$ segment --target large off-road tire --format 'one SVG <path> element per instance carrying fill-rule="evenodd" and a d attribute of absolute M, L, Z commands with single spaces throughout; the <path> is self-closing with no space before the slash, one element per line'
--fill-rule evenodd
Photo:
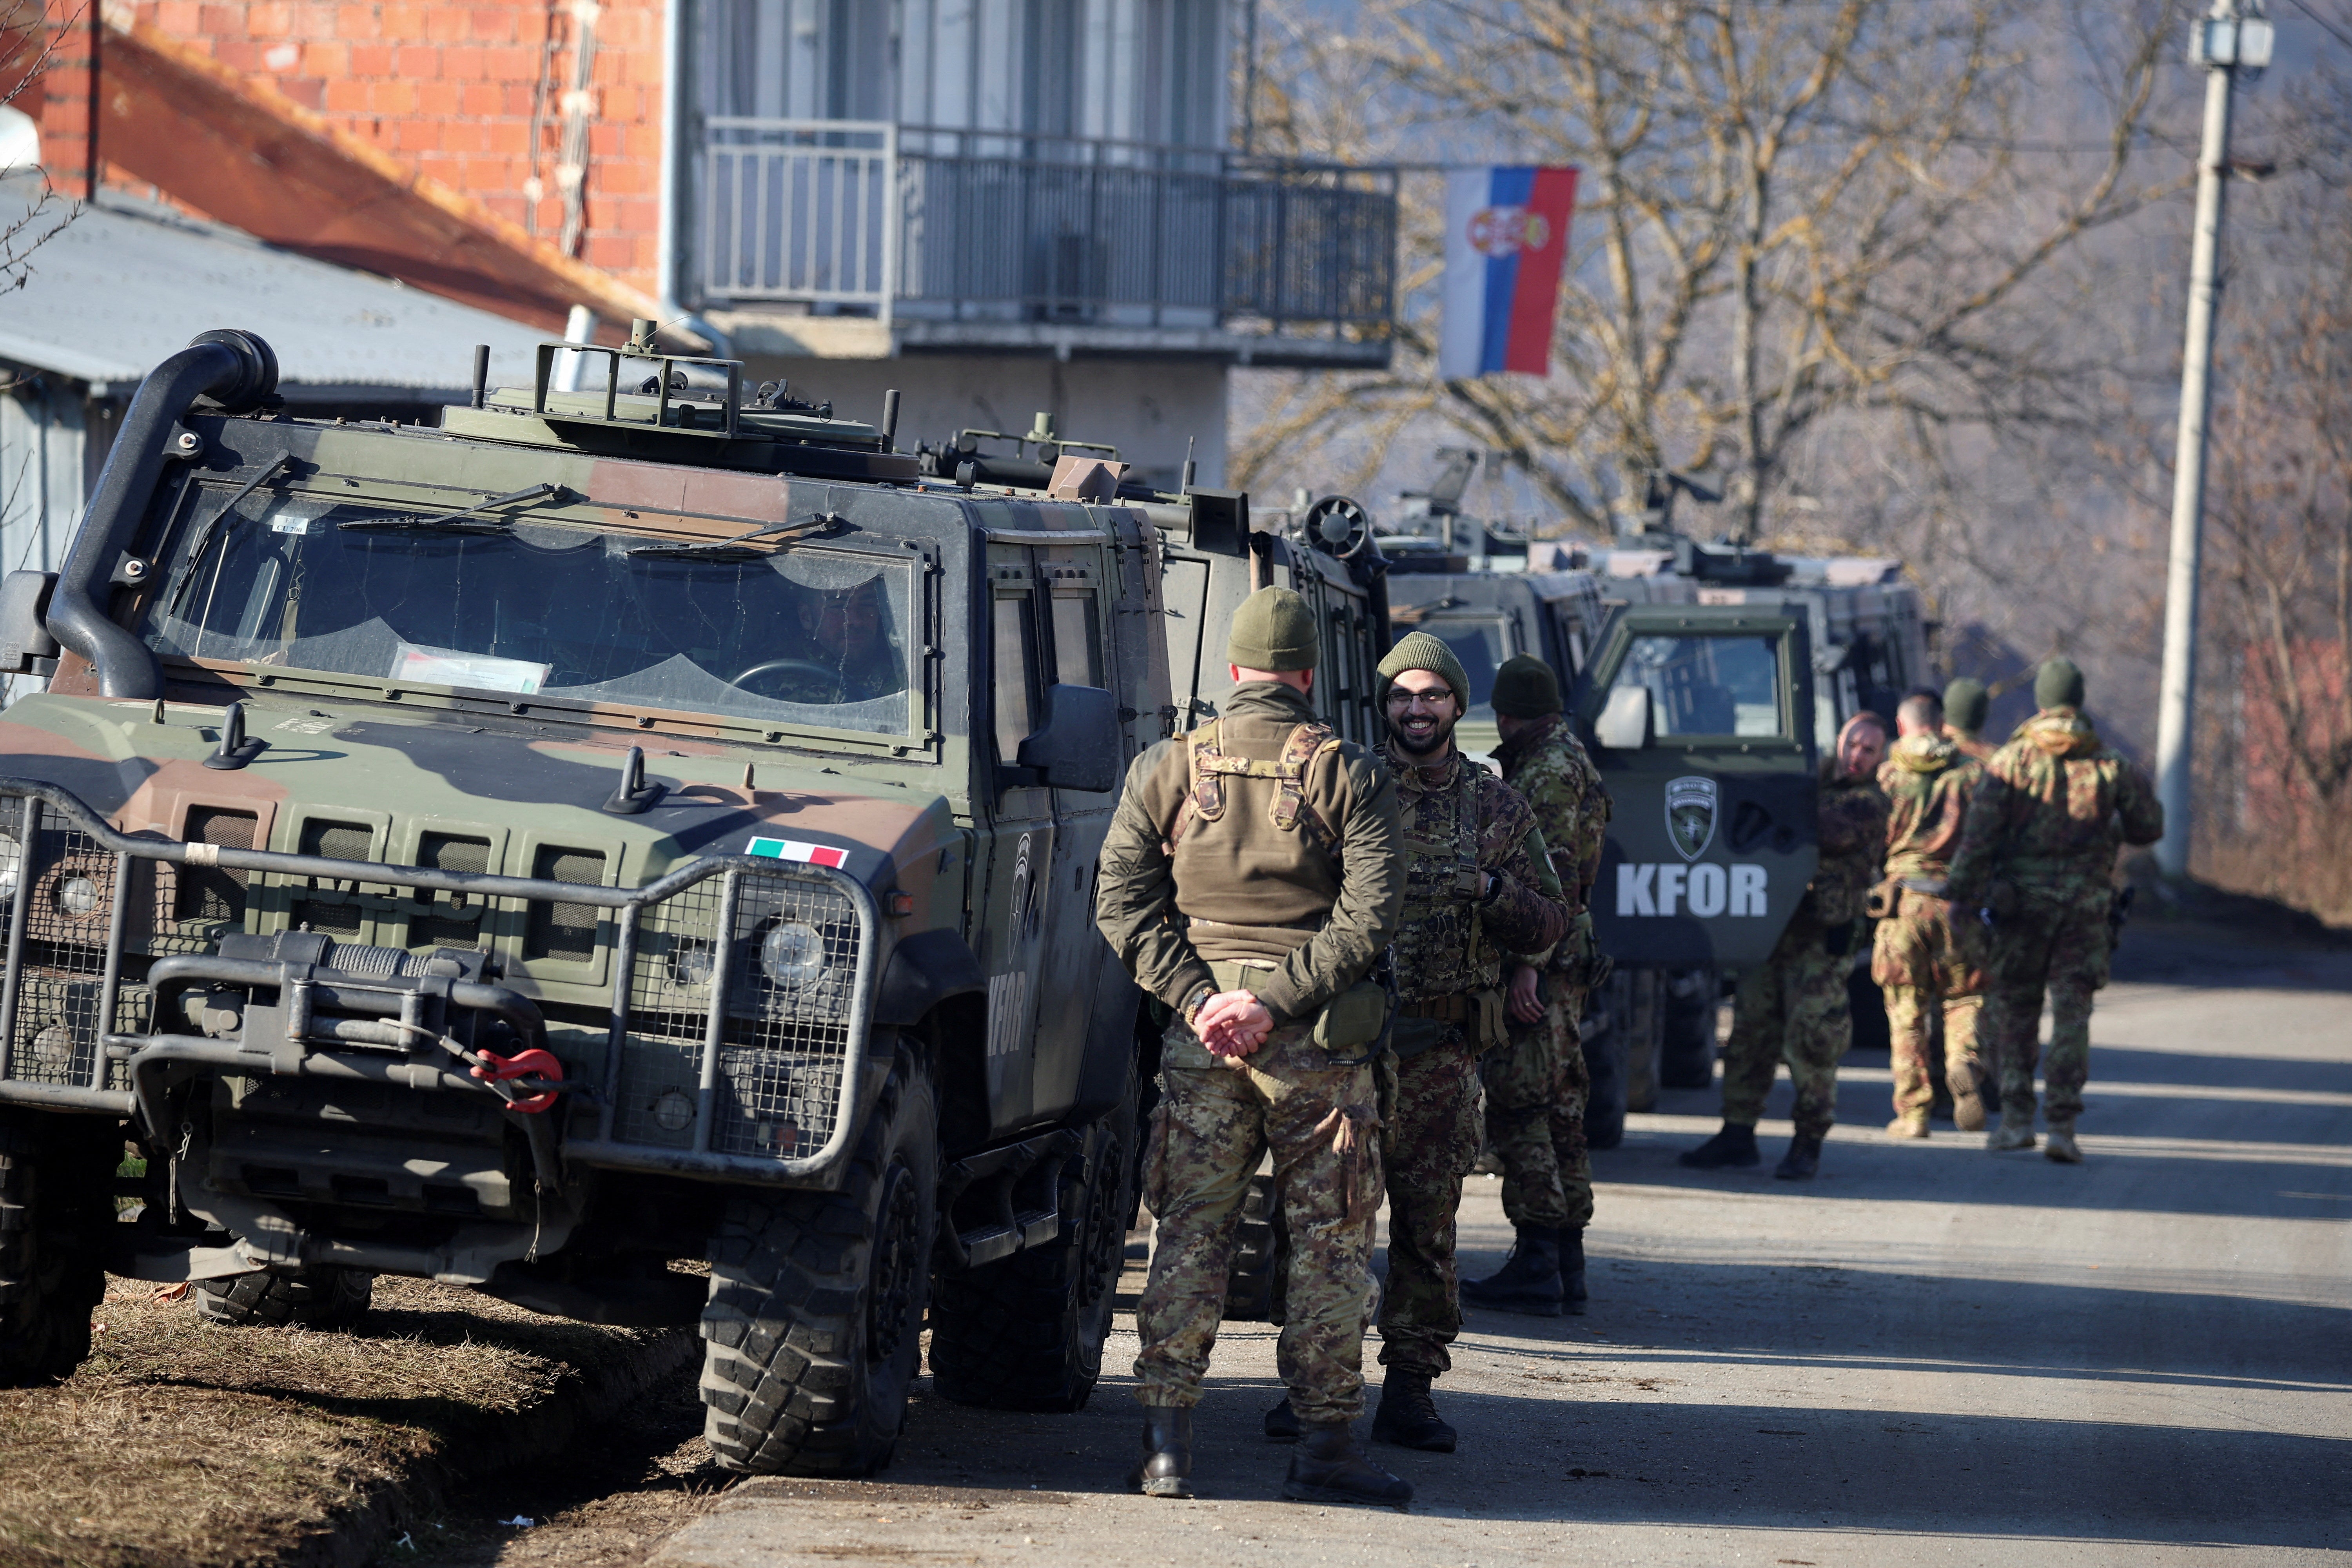
<path fill-rule="evenodd" d="M 1252 1177 L 1236 1226 L 1228 1267 L 1228 1292 L 1223 1316 L 1228 1321 L 1272 1321 L 1278 1320 L 1281 1275 L 1281 1256 L 1278 1233 L 1279 1210 L 1276 1201 L 1272 1175 L 1261 1173 Z"/>
<path fill-rule="evenodd" d="M 1627 1042 L 1633 1028 L 1633 972 L 1622 969 L 1589 995 L 1580 1031 L 1589 1079 L 1585 1128 L 1589 1148 L 1598 1151 L 1614 1150 L 1622 1141 L 1627 1106 Z"/>
<path fill-rule="evenodd" d="M 937 1277 L 931 1310 L 930 1369 L 936 1392 L 956 1403 L 1024 1412 L 1069 1413 L 1083 1409 L 1097 1382 L 1124 1258 L 1125 1231 L 1134 1208 L 1135 1146 L 1139 1141 L 1134 1094 L 1130 1090 L 1117 1109 L 1089 1128 L 1079 1157 L 1069 1165 L 1059 1194 L 1066 1225 L 1055 1241 L 979 1268 Z"/>
<path fill-rule="evenodd" d="M 104 1293 L 103 1244 L 112 1212 L 110 1182 L 122 1151 L 122 1137 L 114 1124 L 88 1118 L 7 1113 L 0 1121 L 0 1386 L 24 1386 L 65 1377 L 90 1353 L 92 1312 Z"/>
<path fill-rule="evenodd" d="M 891 1457 L 919 1359 L 938 1190 L 937 1109 L 930 1076 L 904 1047 L 855 1147 L 842 1187 L 835 1193 L 741 1194 L 730 1199 L 711 1247 L 712 1290 L 700 1324 L 707 1345 L 699 1391 L 708 1408 L 704 1436 L 724 1468 L 750 1473 L 866 1475 L 885 1466 Z"/>
<path fill-rule="evenodd" d="M 197 1281 L 194 1295 L 201 1314 L 206 1321 L 224 1326 L 295 1326 L 321 1331 L 343 1331 L 357 1327 L 370 1308 L 374 1274 L 335 1267 L 320 1267 L 289 1274 L 259 1272 Z"/>
<path fill-rule="evenodd" d="M 1665 972 L 1664 977 L 1663 1038 L 1658 1058 L 1658 1078 L 1662 1087 L 1672 1089 L 1704 1089 L 1713 1084 L 1720 979 L 1717 972 L 1710 968 Z"/>

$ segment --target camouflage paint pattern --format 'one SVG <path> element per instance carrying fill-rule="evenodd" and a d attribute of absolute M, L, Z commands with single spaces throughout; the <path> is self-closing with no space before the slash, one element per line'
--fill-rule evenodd
<path fill-rule="evenodd" d="M 1157 1220 L 1150 1276 L 1138 1307 L 1137 1400 L 1149 1406 L 1196 1405 L 1224 1309 L 1233 1242 L 1252 1176 L 1270 1151 L 1287 1228 L 1286 1314 L 1276 1352 L 1294 1409 L 1308 1423 L 1354 1419 L 1362 1410 L 1361 1352 L 1371 1219 L 1381 1199 L 1381 1141 L 1360 1135 L 1345 1156 L 1335 1151 L 1330 1113 L 1354 1107 L 1368 1121 L 1379 1094 L 1370 1065 L 1334 1067 L 1307 1025 L 1284 1026 L 1239 1065 L 1183 1065 L 1213 1060 L 1180 1018 L 1164 1037 L 1163 1093 L 1147 1133 L 1144 1198 Z"/>
<path fill-rule="evenodd" d="M 1846 778 L 1831 773 L 1823 779 L 1819 807 L 1820 864 L 1790 922 L 1790 931 L 1816 937 L 1849 924 L 1864 914 L 1868 890 L 1878 879 L 1887 843 L 1888 802 L 1873 780 Z"/>
<path fill-rule="evenodd" d="M 1598 873 L 1612 805 L 1599 772 L 1560 714 L 1534 720 L 1494 752 L 1506 782 L 1528 802 L 1543 834 L 1572 917 L 1586 911 Z M 1562 965 L 1582 954 L 1556 952 L 1555 964 Z"/>
<path fill-rule="evenodd" d="M 2080 1111 L 2087 1068 L 2092 994 L 2106 983 L 2112 938 L 2113 880 L 2119 847 L 2152 844 L 2163 835 L 2163 809 L 2147 773 L 2102 742 L 2089 721 L 2075 709 L 2061 707 L 2038 711 L 1984 767 L 1986 779 L 1969 804 L 1949 878 L 1955 900 L 1996 910 L 1990 960 L 1991 985 L 1980 1026 L 1987 1051 L 2000 1057 L 2004 1114 L 2032 1116 L 2040 1014 L 2046 991 L 2054 1019 L 2046 1080 L 2050 1125 L 2069 1127 Z"/>
<path fill-rule="evenodd" d="M 1581 994 L 1568 991 L 1556 974 L 1546 978 L 1547 1005 L 1544 1017 L 1531 1026 L 1511 1021 L 1507 1044 L 1487 1054 L 1479 1066 L 1485 1090 L 1486 1142 L 1503 1167 L 1502 1201 L 1506 1216 L 1515 1226 L 1580 1226 L 1590 1223 L 1593 1207 L 1591 1168 L 1583 1126 L 1590 1080 L 1575 1023 Z"/>
<path fill-rule="evenodd" d="M 1872 974 L 1884 992 L 1890 1029 L 1894 1109 L 1898 1118 L 1924 1118 L 1934 1100 L 1930 1060 L 1941 1036 L 1947 1083 L 1970 1083 L 1977 1065 L 1979 1025 L 1985 985 L 1986 931 L 1973 910 L 1957 910 L 1949 902 L 1893 885 L 1897 878 L 1933 881 L 1946 878 L 1969 804 L 1984 776 L 1982 768 L 1948 738 L 1917 733 L 1896 741 L 1877 776 L 1890 805 L 1885 873 L 1890 889 L 1888 913 L 1876 924 Z"/>
<path fill-rule="evenodd" d="M 1436 1378 L 1450 1369 L 1449 1347 L 1461 1328 L 1456 1261 L 1456 1218 L 1465 1178 L 1476 1160 L 1484 1137 L 1483 1096 L 1476 1057 L 1457 1029 L 1449 1029 L 1446 1041 L 1403 1060 L 1388 1052 L 1381 1058 L 1384 1118 L 1382 1147 L 1389 1201 L 1387 1279 L 1379 1323 L 1382 1342 L 1380 1363 Z"/>
<path fill-rule="evenodd" d="M 1818 933 L 1808 933 L 1791 925 L 1765 964 L 1742 975 L 1736 989 L 1733 1023 L 1723 1051 L 1723 1121 L 1751 1128 L 1760 1120 L 1777 1068 L 1785 1060 L 1795 1089 L 1792 1117 L 1799 1137 L 1823 1138 L 1834 1122 L 1837 1062 L 1851 1045 L 1851 1017 L 1846 982 L 1850 957 L 1830 952 Z"/>

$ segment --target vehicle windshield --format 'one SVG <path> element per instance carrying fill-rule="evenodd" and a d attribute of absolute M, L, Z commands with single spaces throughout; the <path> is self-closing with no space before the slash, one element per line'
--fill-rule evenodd
<path fill-rule="evenodd" d="M 1461 664 L 1469 684 L 1471 700 L 1465 717 L 1491 720 L 1490 698 L 1492 686 L 1499 666 L 1516 654 L 1510 625 L 1503 616 L 1491 615 L 1453 615 L 1414 616 L 1409 612 L 1391 616 L 1395 637 L 1417 630 L 1436 637 L 1450 647 Z"/>
<path fill-rule="evenodd" d="M 344 531 L 339 524 L 413 516 L 315 497 L 254 495 L 220 518 L 226 490 L 209 487 L 179 537 L 141 632 L 160 656 L 257 663 L 425 685 L 696 711 L 735 718 L 888 733 L 908 729 L 908 649 L 915 636 L 912 567 L 901 559 L 804 545 L 740 560 L 629 554 L 655 541 L 645 536 L 519 521 L 503 532 Z"/>
<path fill-rule="evenodd" d="M 1660 736 L 1777 737 L 1787 733 L 1780 704 L 1779 638 L 1749 635 L 1678 637 L 1635 637 L 1612 684 L 1616 688 L 1644 688 L 1650 692 L 1654 733 Z"/>

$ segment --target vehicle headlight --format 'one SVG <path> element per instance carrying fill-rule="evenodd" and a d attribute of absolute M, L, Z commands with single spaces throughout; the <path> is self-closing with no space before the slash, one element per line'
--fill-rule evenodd
<path fill-rule="evenodd" d="M 684 939 L 674 945 L 669 955 L 669 977 L 672 984 L 684 987 L 699 987 L 709 983 L 714 964 L 715 954 L 711 942 L 696 939 Z"/>
<path fill-rule="evenodd" d="M 57 896 L 58 903 L 68 915 L 77 917 L 88 916 L 97 910 L 101 900 L 97 883 L 88 877 L 75 876 L 64 880 L 58 888 Z"/>
<path fill-rule="evenodd" d="M 824 970 L 824 947 L 823 935 L 813 926 L 801 921 L 783 921 L 772 927 L 761 942 L 760 963 L 767 977 L 779 987 L 797 987 L 816 980 Z"/>

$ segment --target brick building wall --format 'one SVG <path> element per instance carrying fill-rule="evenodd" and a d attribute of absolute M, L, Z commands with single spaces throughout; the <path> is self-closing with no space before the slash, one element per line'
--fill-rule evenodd
<path fill-rule="evenodd" d="M 585 111 L 583 221 L 572 255 L 655 293 L 662 90 L 662 0 L 138 0 L 106 7 L 110 19 L 126 16 L 203 51 L 557 245 L 564 237 L 565 208 L 559 176 L 579 29 L 584 18 L 594 32 L 592 85 L 576 106 Z"/>

